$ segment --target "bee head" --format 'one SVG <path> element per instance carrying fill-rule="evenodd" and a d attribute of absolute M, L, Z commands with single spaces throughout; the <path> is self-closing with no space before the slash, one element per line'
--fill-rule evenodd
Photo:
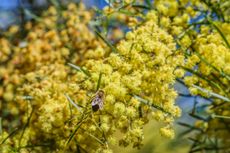
<path fill-rule="evenodd" d="M 104 91 L 102 90 L 98 90 L 97 94 L 101 99 L 104 95 Z"/>

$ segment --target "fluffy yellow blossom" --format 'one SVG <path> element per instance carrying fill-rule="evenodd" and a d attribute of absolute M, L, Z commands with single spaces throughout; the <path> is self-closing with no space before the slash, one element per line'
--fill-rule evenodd
<path fill-rule="evenodd" d="M 225 101 L 229 101 L 230 91 L 229 85 L 230 83 L 229 78 L 229 74 L 228 68 L 230 64 L 229 57 L 230 59 L 229 48 L 226 42 L 227 40 L 229 43 L 229 31 L 222 29 L 222 25 L 230 27 L 230 25 L 226 23 L 213 23 L 220 31 L 221 29 L 226 40 L 224 40 L 220 33 L 217 30 L 210 26 L 205 25 L 201 27 L 201 33 L 197 35 L 193 43 L 191 53 L 188 57 L 187 62 L 185 65 L 191 73 L 191 76 L 186 76 L 184 79 L 185 84 L 189 85 L 189 90 L 192 95 L 200 95 L 203 97 L 212 98 L 213 100 L 207 108 L 207 112 L 210 117 L 208 121 L 202 120 L 196 122 L 195 126 L 203 130 L 203 134 L 198 134 L 197 138 L 207 137 L 212 139 L 214 134 L 220 141 L 229 142 L 228 126 L 227 128 L 226 123 L 228 124 L 229 110 L 229 103 Z M 214 130 L 219 128 L 222 128 L 222 130 L 218 132 Z M 224 143 L 219 146 L 227 146 L 227 143 Z M 224 116 L 224 112 L 228 112 Z"/>
<path fill-rule="evenodd" d="M 87 55 L 82 58 L 86 51 L 91 49 L 96 51 L 92 57 L 96 59 L 104 56 L 105 45 L 96 38 L 92 33 L 87 26 L 92 15 L 89 11 L 85 10 L 83 5 L 70 4 L 66 10 L 63 10 L 62 14 L 57 14 L 56 7 L 51 7 L 41 16 L 42 20 L 27 23 L 25 28 L 28 30 L 28 34 L 17 44 L 18 40 L 12 39 L 12 43 L 6 38 L 0 37 L 0 45 L 2 49 L 0 52 L 0 102 L 6 104 L 0 109 L 11 110 L 4 118 L 3 129 L 15 129 L 16 126 L 26 126 L 24 131 L 20 129 L 12 139 L 10 138 L 12 148 L 4 147 L 7 153 L 14 148 L 19 149 L 21 146 L 41 144 L 45 141 L 55 141 L 54 148 L 61 150 L 65 148 L 65 143 L 71 133 L 74 129 L 76 124 L 80 119 L 81 108 L 78 110 L 68 101 L 65 95 L 67 95 L 80 105 L 86 106 L 90 98 L 86 96 L 87 94 L 77 83 L 88 77 L 83 74 L 76 75 L 72 68 L 66 64 L 67 62 L 78 63 L 82 60 L 87 59 Z M 14 116 L 20 116 L 19 121 L 21 125 L 12 125 L 5 121 L 9 118 L 19 119 Z M 90 90 L 96 88 L 89 80 L 84 82 L 84 86 Z M 17 26 L 11 28 L 7 34 L 11 35 L 17 33 Z M 98 125 L 93 124 L 90 120 L 91 131 L 97 130 Z M 83 146 L 85 140 L 79 137 L 83 133 L 83 129 L 77 137 L 81 142 Z M 36 152 L 45 152 L 44 147 L 32 150 Z M 105 68 L 104 72 L 109 73 L 109 69 Z M 61 27 L 56 23 L 63 22 Z M 67 149 L 74 148 L 72 144 Z M 26 147 L 24 151 L 30 151 Z M 15 43 L 13 47 L 13 42 Z"/>
<path fill-rule="evenodd" d="M 168 138 L 172 138 L 170 139 L 174 138 L 175 135 L 173 130 L 172 129 L 168 127 L 163 127 L 165 128 L 161 128 L 160 131 L 161 135 L 162 135 Z"/>
<path fill-rule="evenodd" d="M 154 119 L 158 121 L 162 121 L 164 118 L 164 114 L 160 111 L 155 111 L 157 112 L 153 112 L 152 115 Z"/>
<path fill-rule="evenodd" d="M 172 125 L 175 119 L 181 115 L 181 110 L 175 103 L 177 94 L 173 86 L 177 77 L 184 77 L 184 81 L 193 95 L 199 95 L 213 98 L 213 105 L 207 113 L 214 113 L 207 122 L 196 123 L 196 127 L 203 128 L 212 136 L 214 131 L 218 128 L 224 128 L 223 132 L 218 132 L 219 139 L 228 140 L 229 135 L 225 125 L 218 117 L 222 116 L 229 117 L 229 104 L 221 104 L 222 101 L 212 95 L 221 97 L 226 100 L 229 96 L 230 55 L 227 43 L 230 39 L 229 23 L 216 22 L 211 26 L 207 18 L 199 31 L 200 25 L 190 25 L 194 18 L 198 18 L 205 12 L 213 12 L 213 8 L 199 0 L 181 0 L 177 1 L 167 0 L 154 0 L 153 5 L 154 10 L 142 14 L 132 3 L 137 1 L 128 0 L 123 2 L 128 6 L 122 9 L 121 4 L 115 1 L 109 6 L 104 8 L 97 20 L 103 25 L 111 19 L 128 26 L 129 30 L 123 39 L 118 42 L 117 38 L 124 35 L 119 26 L 107 33 L 109 39 L 115 43 L 112 50 L 94 34 L 91 26 L 92 12 L 86 10 L 83 4 L 76 5 L 72 3 L 61 11 L 52 6 L 41 15 L 41 20 L 28 22 L 24 27 L 29 33 L 20 41 L 15 38 L 11 41 L 8 37 L 16 35 L 19 27 L 11 27 L 6 33 L 6 37 L 0 37 L 0 85 L 0 101 L 5 103 L 3 109 L 11 110 L 6 118 L 20 117 L 19 121 L 12 127 L 7 122 L 3 121 L 3 130 L 26 125 L 24 131 L 20 130 L 4 144 L 4 152 L 12 151 L 11 145 L 20 151 L 31 152 L 30 148 L 19 149 L 24 146 L 35 146 L 44 142 L 53 142 L 46 147 L 36 147 L 32 152 L 71 152 L 82 151 L 104 153 L 111 153 L 110 144 L 125 146 L 131 145 L 137 148 L 142 146 L 144 124 L 153 118 L 165 126 L 159 130 L 162 136 L 173 138 L 175 134 Z M 210 1 L 211 6 L 221 6 L 222 14 L 217 14 L 218 21 L 221 15 L 221 21 L 227 20 L 226 5 L 216 5 L 218 1 Z M 93 102 L 98 102 L 95 107 L 100 109 L 92 109 Z M 224 40 L 218 31 L 222 32 L 226 39 Z M 116 136 L 116 132 L 121 132 L 121 137 Z M 103 32 L 111 30 L 102 28 Z M 219 29 L 213 29 L 215 24 Z"/>
<path fill-rule="evenodd" d="M 135 147 L 140 147 L 143 138 L 142 129 L 148 119 L 148 115 L 151 110 L 155 111 L 159 107 L 162 109 L 155 112 L 161 114 L 160 120 L 165 121 L 165 125 L 172 125 L 173 119 L 170 120 L 166 117 L 171 116 L 173 118 L 177 117 L 181 114 L 179 108 L 175 106 L 174 102 L 177 95 L 174 90 L 174 89 L 169 86 L 174 83 L 175 76 L 174 71 L 177 67 L 179 63 L 183 63 L 183 59 L 180 54 L 174 55 L 176 48 L 172 37 L 166 32 L 159 28 L 153 19 L 149 18 L 143 25 L 127 33 L 126 39 L 120 41 L 116 48 L 116 52 L 111 53 L 106 57 L 98 58 L 94 58 L 94 56 L 87 56 L 87 59 L 81 64 L 90 74 L 89 78 L 85 78 L 79 82 L 82 89 L 88 92 L 88 99 L 92 98 L 96 92 L 93 88 L 89 90 L 84 84 L 87 82 L 95 87 L 97 86 L 100 74 L 101 74 L 100 89 L 104 91 L 105 94 L 104 105 L 100 112 L 95 112 L 95 114 L 100 113 L 108 115 L 112 117 L 109 123 L 104 121 L 104 115 L 100 117 L 101 123 L 100 127 L 108 136 L 112 136 L 113 132 L 119 129 L 122 133 L 126 133 L 121 140 L 118 139 L 120 145 L 125 146 L 132 144 Z M 80 76 L 84 73 L 80 71 L 76 73 L 76 77 Z M 142 98 L 149 101 L 145 103 L 141 99 Z M 88 107 L 90 105 L 85 103 L 83 106 Z M 109 69 L 109 73 L 105 72 L 105 69 Z M 135 96 L 139 96 L 138 100 Z"/>

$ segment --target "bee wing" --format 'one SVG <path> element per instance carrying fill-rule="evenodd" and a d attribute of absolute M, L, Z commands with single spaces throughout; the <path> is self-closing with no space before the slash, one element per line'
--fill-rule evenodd
<path fill-rule="evenodd" d="M 100 111 L 103 107 L 103 99 L 100 99 L 99 104 L 98 102 L 99 106 Z"/>

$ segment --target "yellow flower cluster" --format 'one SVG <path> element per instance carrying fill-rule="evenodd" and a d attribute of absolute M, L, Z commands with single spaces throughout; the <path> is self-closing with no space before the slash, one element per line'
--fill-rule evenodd
<path fill-rule="evenodd" d="M 157 0 L 153 2 L 154 9 L 155 8 L 156 9 L 155 13 L 159 17 L 160 15 L 160 18 L 156 18 L 156 20 L 160 19 L 159 20 L 158 22 L 161 27 L 165 29 L 171 34 L 176 37 L 178 37 L 184 40 L 180 40 L 180 45 L 187 47 L 190 45 L 194 35 L 197 35 L 197 31 L 193 27 L 197 24 L 193 24 L 197 22 L 203 23 L 201 22 L 204 21 L 206 15 L 205 12 L 207 12 L 214 13 L 218 19 L 218 20 L 222 20 L 229 21 L 229 7 L 230 3 L 226 0 L 221 1 L 215 1 L 191 0 L 181 0 L 177 1 L 173 0 Z M 221 6 L 222 7 L 217 7 L 217 6 Z"/>
<path fill-rule="evenodd" d="M 144 6 L 144 0 L 125 0 L 123 1 L 110 1 L 109 5 L 105 6 L 101 12 L 100 11 L 101 15 L 97 17 L 97 21 L 102 22 L 100 23 L 103 27 L 103 32 L 107 34 L 109 39 L 115 42 L 119 41 L 119 40 L 124 38 L 125 31 L 128 29 L 133 29 L 137 26 L 142 23 L 143 20 L 140 19 L 144 18 L 143 10 L 142 6 Z M 137 4 L 139 5 L 134 5 Z"/>
<path fill-rule="evenodd" d="M 1 48 L 2 51 L 0 53 L 0 58 L 1 56 L 0 61 L 1 63 L 6 62 L 8 58 L 9 57 L 11 52 L 10 45 L 7 39 L 5 38 L 1 38 L 0 41 L 0 46 L 2 49 Z"/>
<path fill-rule="evenodd" d="M 190 92 L 194 95 L 203 95 L 201 96 L 212 98 L 213 100 L 212 104 L 208 108 L 207 112 L 210 116 L 210 120 L 201 122 L 203 124 L 195 125 L 198 127 L 204 129 L 206 133 L 212 137 L 219 137 L 217 138 L 223 141 L 222 147 L 227 147 L 229 143 L 230 139 L 229 130 L 229 119 L 230 113 L 229 108 L 230 86 L 230 50 L 227 46 L 220 34 L 215 30 L 209 33 L 206 29 L 210 27 L 202 27 L 202 32 L 197 37 L 194 41 L 193 49 L 192 55 L 189 57 L 185 66 L 190 69 L 196 68 L 195 72 L 190 76 L 185 77 L 184 81 L 189 87 Z M 230 29 L 230 24 L 225 23 L 223 24 L 219 23 L 215 23 L 220 29 L 226 37 L 226 41 L 230 42 L 229 32 L 226 28 Z M 205 124 L 206 128 L 202 128 Z"/>
<path fill-rule="evenodd" d="M 202 135 L 206 136 L 209 135 L 211 139 L 216 138 L 222 142 L 224 142 L 219 146 L 224 148 L 228 146 L 230 140 L 229 137 L 229 121 L 230 113 L 229 108 L 230 94 L 230 47 L 230 38 L 229 9 L 230 3 L 226 0 L 220 1 L 212 0 L 208 1 L 204 0 L 181 0 L 177 1 L 171 0 L 154 0 L 154 5 L 155 11 L 152 12 L 150 17 L 155 19 L 158 24 L 172 35 L 173 35 L 178 46 L 177 50 L 185 54 L 185 63 L 179 65 L 186 71 L 191 72 L 183 80 L 189 88 L 191 94 L 211 98 L 213 102 L 209 106 L 209 108 L 206 113 L 210 116 L 208 120 L 204 120 L 195 125 L 205 132 L 196 137 L 202 139 Z M 183 70 L 179 69 L 175 74 L 183 76 Z M 166 133 L 167 133 L 165 129 L 160 131 Z"/>
<path fill-rule="evenodd" d="M 172 138 L 174 135 L 172 127 L 173 118 L 180 116 L 180 109 L 173 104 L 177 95 L 172 86 L 175 80 L 175 76 L 174 71 L 179 64 L 183 63 L 183 56 L 175 54 L 176 47 L 172 37 L 158 27 L 154 20 L 148 19 L 145 24 L 126 34 L 126 39 L 121 41 L 117 46 L 117 52 L 111 54 L 107 57 L 100 60 L 90 59 L 85 63 L 85 68 L 90 72 L 91 76 L 90 78 L 85 77 L 85 80 L 79 80 L 79 84 L 92 95 L 95 93 L 99 78 L 101 76 L 100 88 L 105 92 L 105 98 L 104 105 L 101 116 L 102 119 L 106 115 L 112 121 L 107 125 L 106 136 L 114 129 L 120 129 L 120 131 L 124 133 L 124 137 L 119 141 L 120 145 L 126 146 L 133 143 L 134 147 L 139 147 L 143 138 L 143 126 L 148 120 L 148 115 L 152 108 L 159 108 L 163 109 L 157 113 L 161 113 L 161 121 L 165 121 L 168 131 L 163 130 L 162 135 Z M 82 72 L 78 72 L 79 78 L 82 74 Z M 156 115 L 152 116 L 157 119 Z"/>
<path fill-rule="evenodd" d="M 1 147 L 5 153 L 14 150 L 25 152 L 44 152 L 48 151 L 55 152 L 74 152 L 78 150 L 102 153 L 112 152 L 109 146 L 114 145 L 126 146 L 131 145 L 138 148 L 142 145 L 144 125 L 148 122 L 151 112 L 154 119 L 166 123 L 160 131 L 162 135 L 171 138 L 175 137 L 172 125 L 174 118 L 179 117 L 181 112 L 174 102 L 177 94 L 173 87 L 176 76 L 183 76 L 183 72 L 177 67 L 183 63 L 184 59 L 176 50 L 176 45 L 171 36 L 157 25 L 154 19 L 148 18 L 144 24 L 126 34 L 126 38 L 118 44 L 113 52 L 102 42 L 97 39 L 87 26 L 92 16 L 91 12 L 85 10 L 83 5 L 70 4 L 65 11 L 60 12 L 53 7 L 49 8 L 36 23 L 29 22 L 24 26 L 28 33 L 25 38 L 12 47 L 9 40 L 2 38 L 0 42 L 4 49 L 0 53 L 6 59 L 1 59 L 1 62 L 8 62 L 0 67 L 0 73 L 1 85 L 0 90 L 1 110 L 10 110 L 10 112 L 3 112 L 3 133 L 0 138 Z M 92 100 L 104 104 L 93 112 L 92 106 Z M 19 123 L 11 124 L 11 118 L 19 115 Z M 120 139 L 115 136 L 118 130 L 123 134 Z M 98 91 L 104 93 L 98 98 Z M 11 58 L 7 60 L 9 54 Z M 6 131 L 7 127 L 11 130 Z"/>
<path fill-rule="evenodd" d="M 65 64 L 68 62 L 79 64 L 89 57 L 83 55 L 87 52 L 101 52 L 102 48 L 107 51 L 106 45 L 97 39 L 93 33 L 89 30 L 88 25 L 93 13 L 86 10 L 83 4 L 76 5 L 71 3 L 64 12 L 58 12 L 55 7 L 50 7 L 35 23 L 29 22 L 25 25 L 26 37 L 18 42 L 11 42 L 13 37 L 17 34 L 18 26 L 12 26 L 6 33 L 8 37 L 2 37 L 0 41 L 1 47 L 3 48 L 0 52 L 0 100 L 1 104 L 0 106 L 3 131 L 4 132 L 1 136 L 1 142 L 0 150 L 7 153 L 15 149 L 19 151 L 24 151 L 29 152 L 32 150 L 39 152 L 43 152 L 49 150 L 45 146 L 55 145 L 54 150 L 58 148 L 63 148 L 65 142 L 74 126 L 73 124 L 69 124 L 69 120 L 73 120 L 72 117 L 77 116 L 75 112 L 70 111 L 69 103 L 64 94 L 68 93 L 79 100 L 85 100 L 84 94 L 87 92 L 80 89 L 79 85 L 75 84 L 77 78 L 69 77 L 74 74 L 70 71 L 70 67 Z M 11 137 L 7 138 L 16 128 L 15 134 Z M 32 146 L 32 149 L 27 149 L 28 146 Z M 49 143 L 55 140 L 55 144 Z M 36 146 L 41 144 L 41 148 Z"/>
<path fill-rule="evenodd" d="M 225 148 L 229 143 L 229 122 L 230 72 L 230 28 L 228 10 L 228 2 L 224 0 L 221 4 L 217 1 L 187 0 L 155 0 L 152 5 L 138 1 L 127 0 L 120 3 L 113 2 L 110 7 L 105 7 L 101 15 L 96 17 L 97 21 L 92 23 L 93 12 L 86 10 L 83 4 L 70 4 L 63 10 L 51 7 L 39 17 L 35 17 L 36 22 L 27 22 L 24 28 L 25 38 L 18 40 L 19 26 L 13 26 L 0 37 L 0 113 L 2 114 L 0 119 L 3 131 L 0 136 L 0 146 L 3 152 L 10 152 L 14 150 L 21 152 L 73 152 L 80 151 L 104 153 L 110 153 L 112 145 L 126 146 L 131 145 L 136 148 L 140 148 L 144 139 L 143 132 L 144 125 L 151 119 L 161 122 L 165 125 L 159 129 L 159 133 L 163 136 L 170 138 L 174 137 L 173 123 L 175 118 L 180 116 L 181 112 L 180 108 L 174 104 L 177 94 L 173 87 L 176 77 L 183 77 L 186 71 L 191 72 L 183 78 L 183 82 L 188 86 L 191 94 L 209 98 L 213 101 L 205 112 L 210 116 L 195 123 L 194 127 L 202 129 L 203 133 L 211 137 L 217 137 L 224 143 L 220 144 Z M 130 28 L 125 37 L 112 47 L 103 34 L 107 34 L 110 40 L 116 41 L 125 35 L 118 26 L 110 31 L 107 20 L 115 24 L 117 20 Z M 104 41 L 98 39 L 91 29 L 93 24 L 97 26 L 101 24 L 102 34 L 97 33 Z M 140 13 L 142 8 L 149 9 L 148 13 Z M 211 18 L 214 13 L 218 21 L 214 22 Z M 210 15 L 203 17 L 208 11 Z M 202 18 L 197 23 L 196 18 Z"/>

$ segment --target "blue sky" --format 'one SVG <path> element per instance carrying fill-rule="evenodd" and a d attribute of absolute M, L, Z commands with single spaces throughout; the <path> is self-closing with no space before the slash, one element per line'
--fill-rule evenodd
<path fill-rule="evenodd" d="M 24 3 L 28 0 L 0 0 L 1 1 L 0 4 L 0 11 L 4 9 L 12 9 L 17 8 L 20 3 L 20 1 L 22 1 Z M 92 5 L 96 6 L 100 8 L 104 7 L 106 4 L 107 3 L 103 0 L 83 0 L 86 5 L 88 6 L 92 6 Z M 48 1 L 46 0 L 39 0 L 42 1 Z"/>
<path fill-rule="evenodd" d="M 18 6 L 19 2 L 19 0 L 1 0 L 0 5 L 0 9 L 4 9 L 5 8 L 9 9 L 16 8 Z"/>

